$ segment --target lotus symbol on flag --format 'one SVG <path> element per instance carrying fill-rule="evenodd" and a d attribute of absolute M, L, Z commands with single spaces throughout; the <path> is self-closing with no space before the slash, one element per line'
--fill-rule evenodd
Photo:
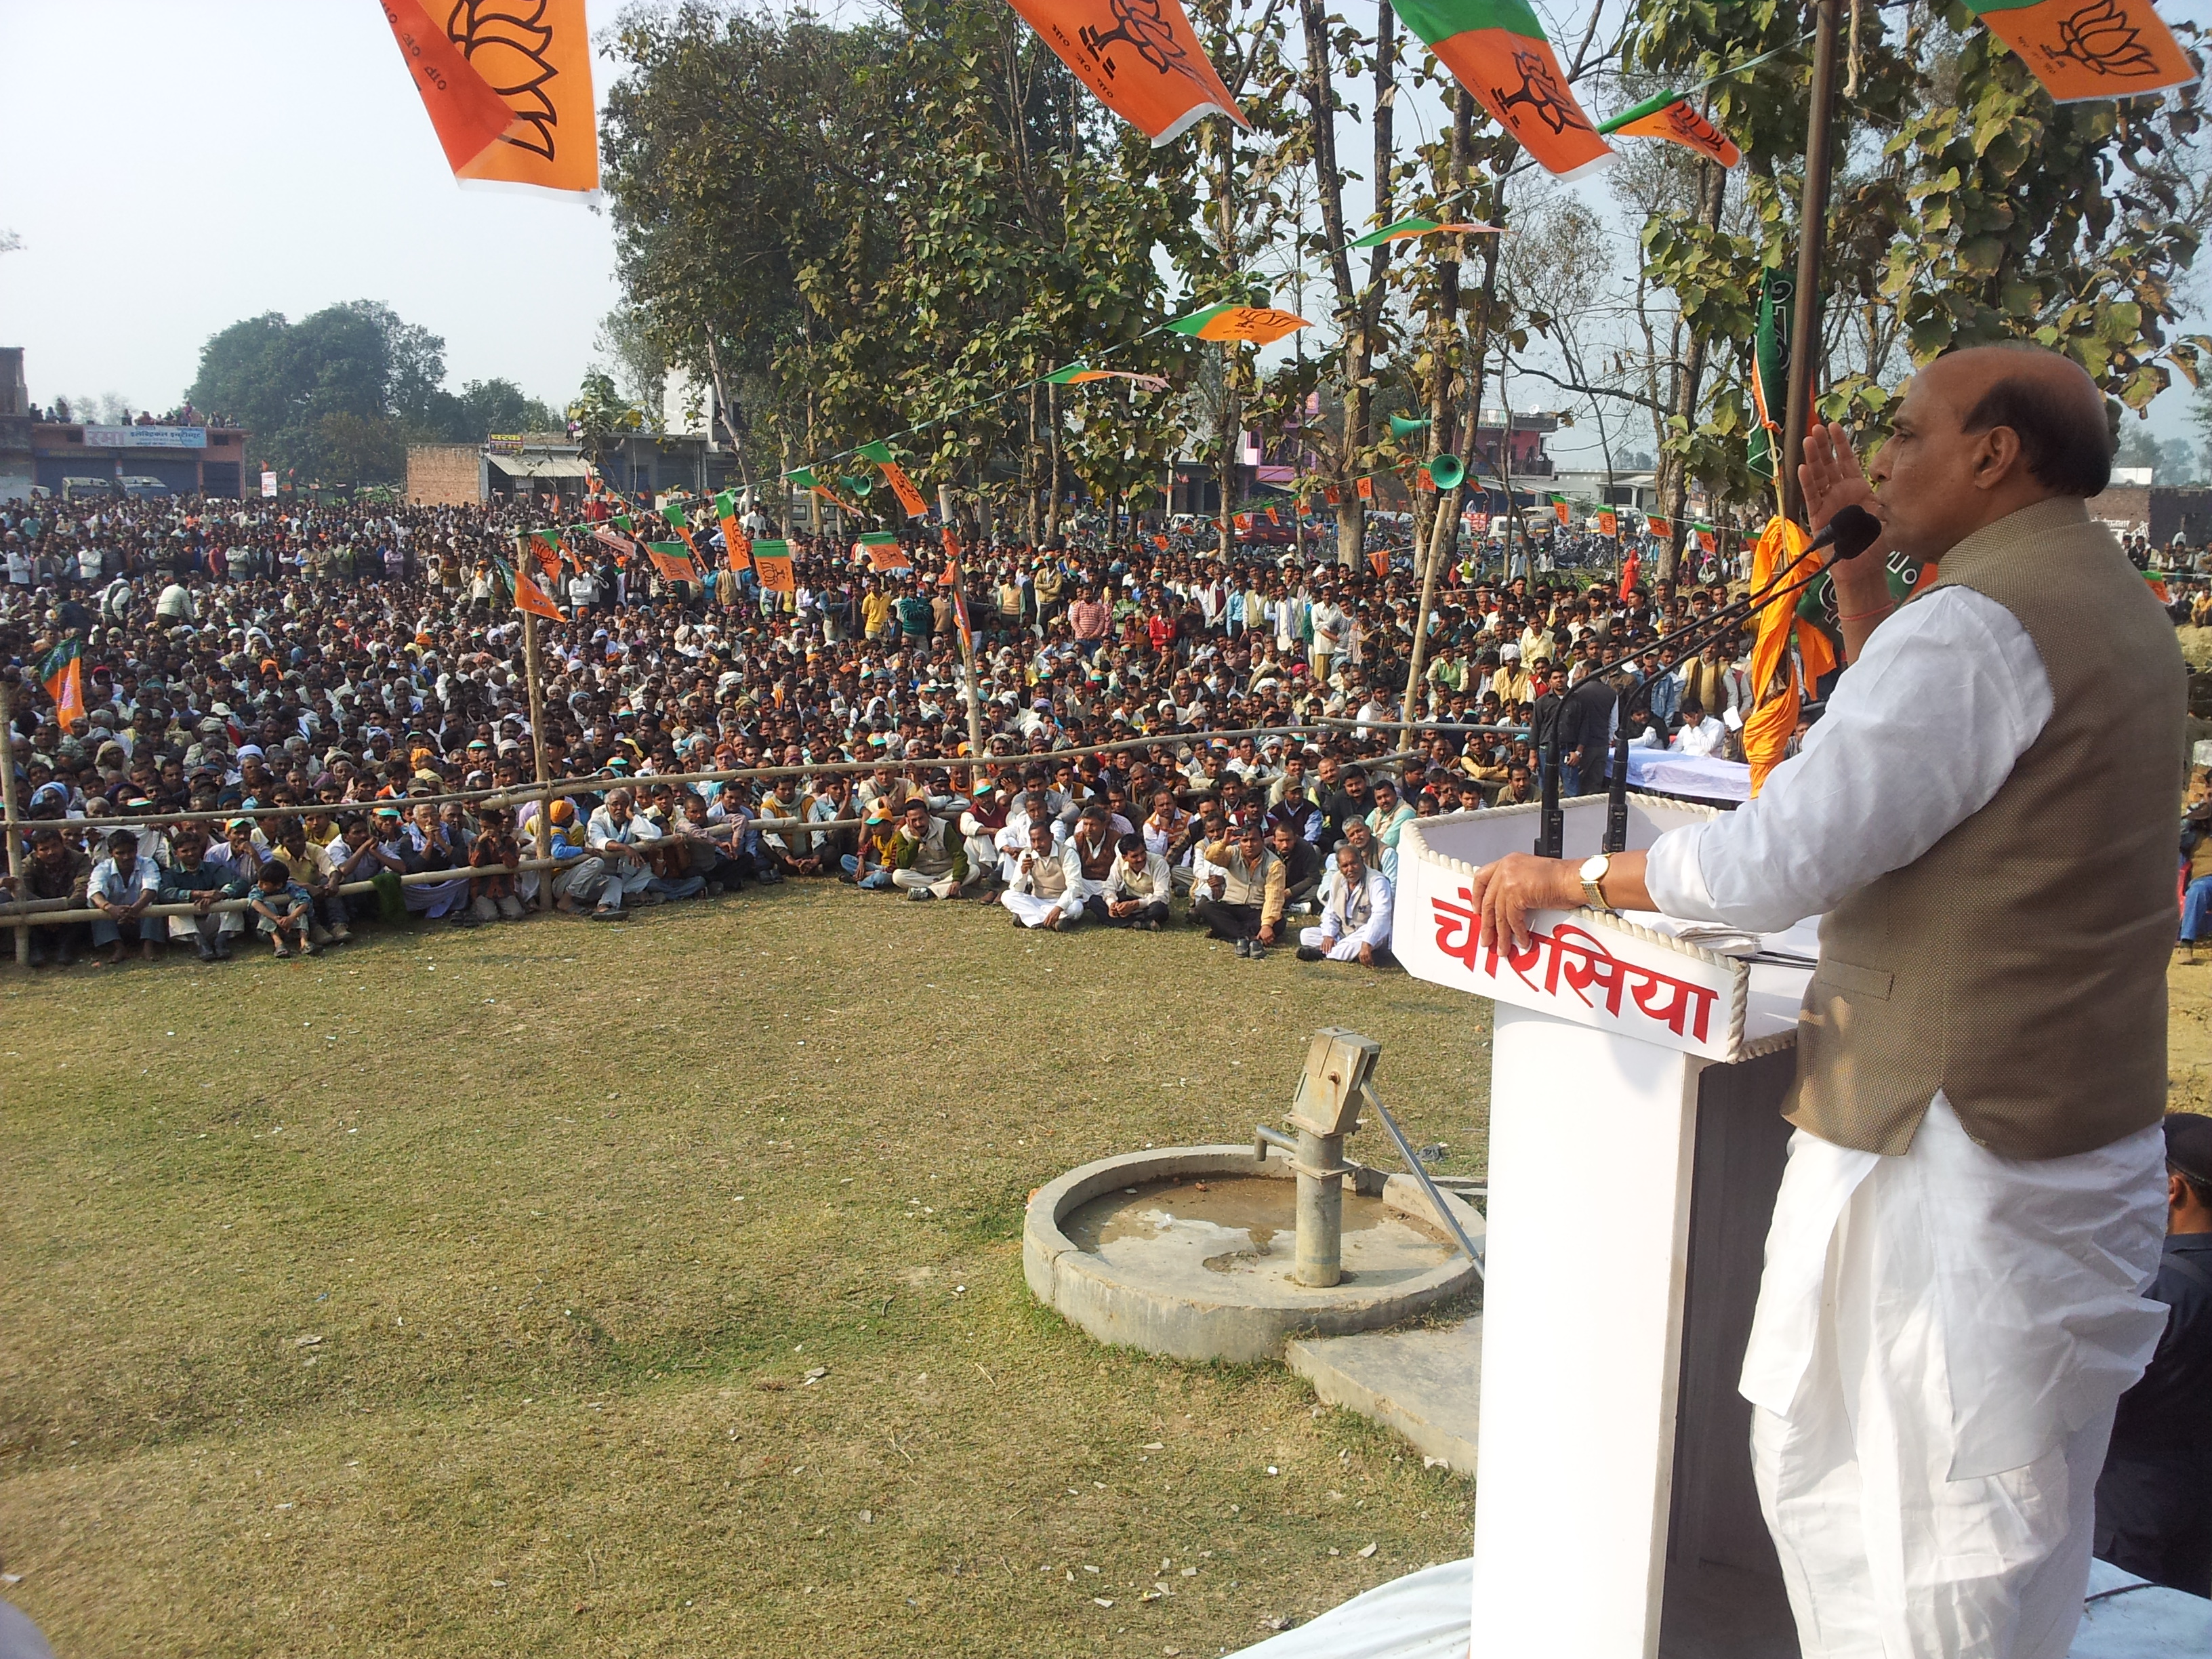
<path fill-rule="evenodd" d="M 1172 25 L 1164 17 L 1158 0 L 1112 0 L 1111 13 L 1118 26 L 1113 32 L 1103 35 L 1087 26 L 1078 32 L 1085 47 L 1099 60 L 1109 77 L 1115 72 L 1112 61 L 1104 55 L 1106 47 L 1117 41 L 1127 42 L 1146 64 L 1163 75 L 1183 67 L 1187 53 Z"/>
<path fill-rule="evenodd" d="M 557 73 L 546 57 L 554 32 L 542 22 L 548 0 L 455 0 L 446 27 L 448 37 L 495 92 L 508 101 L 523 131 L 510 129 L 501 140 L 552 160 L 555 155 L 556 109 L 544 88 Z"/>
<path fill-rule="evenodd" d="M 2154 55 L 2142 41 L 2138 28 L 2130 22 L 2125 8 L 2112 0 L 2094 0 L 2059 21 L 2057 27 L 2065 53 L 2097 75 L 2133 77 L 2155 73 L 2159 66 Z"/>
<path fill-rule="evenodd" d="M 1560 85 L 1542 57 L 1532 52 L 1517 50 L 1513 52 L 1513 66 L 1522 77 L 1521 89 L 1509 96 L 1501 87 L 1492 88 L 1501 112 L 1516 105 L 1528 105 L 1531 114 L 1558 135 L 1571 129 L 1586 129 L 1590 125 Z"/>

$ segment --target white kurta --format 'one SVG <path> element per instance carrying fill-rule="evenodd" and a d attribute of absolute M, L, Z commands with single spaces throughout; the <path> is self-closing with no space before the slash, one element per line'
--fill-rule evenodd
<path fill-rule="evenodd" d="M 2142 1371 L 2163 1326 L 2164 1309 L 2140 1297 L 2155 1268 L 2164 1224 L 2163 1139 L 2156 1127 L 2076 1158 L 2005 1159 L 1972 1141 L 1939 1091 L 1908 1154 L 1888 1158 L 1796 1133 L 1777 1205 L 1741 1390 L 1754 1405 L 1753 1469 L 1781 1556 L 1806 1657 L 1939 1656 L 2039 1659 L 2067 1652 L 2087 1573 L 2090 1498 L 2118 1395 Z M 1911 862 L 1991 799 L 2052 713 L 2051 685 L 2027 634 L 2004 607 L 1969 589 L 1946 586 L 1905 608 L 1876 630 L 1798 754 L 1775 769 L 1759 798 L 1733 814 L 1668 833 L 1651 849 L 1646 881 L 1656 905 L 1672 915 L 1771 932 L 1825 910 L 1879 875 Z"/>

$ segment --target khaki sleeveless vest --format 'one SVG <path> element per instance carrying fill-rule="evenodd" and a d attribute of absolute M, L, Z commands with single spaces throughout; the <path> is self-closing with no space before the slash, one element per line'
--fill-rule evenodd
<path fill-rule="evenodd" d="M 2039 1160 L 2091 1151 L 2160 1121 L 2166 1093 L 2166 967 L 2176 933 L 2177 776 L 2187 678 L 2171 623 L 2107 531 L 2070 496 L 2039 502 L 1970 536 L 1942 558 L 1936 586 L 1966 586 L 2002 605 L 2020 622 L 2039 655 L 2053 692 L 2053 714 L 1992 799 L 1916 860 L 1851 894 L 1823 920 L 1820 963 L 1801 1009 L 1790 1121 L 1832 1143 L 1895 1156 L 1905 1153 L 1938 1089 L 1975 1140 L 2007 1157 Z M 1932 707 L 1923 718 L 1940 727 L 1949 711 Z"/>

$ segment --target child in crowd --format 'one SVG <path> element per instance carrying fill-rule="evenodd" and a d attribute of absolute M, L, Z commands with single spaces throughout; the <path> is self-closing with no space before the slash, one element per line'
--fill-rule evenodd
<path fill-rule="evenodd" d="M 293 881 L 289 866 L 279 858 L 266 861 L 259 872 L 252 908 L 258 930 L 271 937 L 275 957 L 286 959 L 297 953 L 312 957 L 316 948 L 307 934 L 313 897 L 303 885 Z"/>

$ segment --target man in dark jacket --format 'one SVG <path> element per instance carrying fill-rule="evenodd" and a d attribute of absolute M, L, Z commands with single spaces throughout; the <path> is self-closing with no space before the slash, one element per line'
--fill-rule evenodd
<path fill-rule="evenodd" d="M 2105 1468 L 2096 1487 L 2095 1556 L 2141 1577 L 2199 1596 L 2212 1596 L 2212 1117 L 2176 1113 L 2165 1120 L 2168 1179 L 2169 1225 L 2160 1270 L 2146 1296 L 2171 1309 L 2166 1329 L 2144 1376 L 2118 1401 Z"/>

